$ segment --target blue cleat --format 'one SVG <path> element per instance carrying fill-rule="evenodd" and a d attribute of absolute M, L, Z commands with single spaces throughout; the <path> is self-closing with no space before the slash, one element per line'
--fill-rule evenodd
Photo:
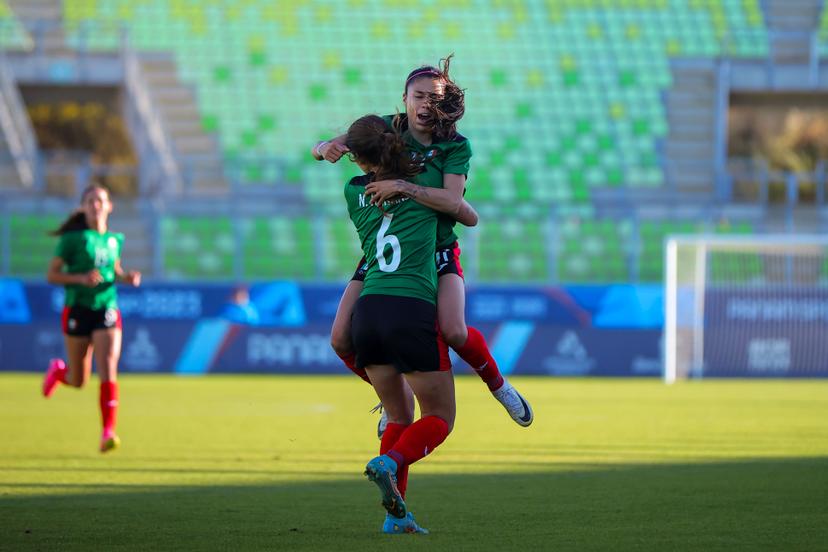
<path fill-rule="evenodd" d="M 374 458 L 367 464 L 364 472 L 368 479 L 376 484 L 379 488 L 382 494 L 382 503 L 389 514 L 399 519 L 405 518 L 407 513 L 406 506 L 404 501 L 397 487 L 396 480 L 397 464 L 393 459 L 386 455 L 382 455 Z"/>
<path fill-rule="evenodd" d="M 407 516 L 403 518 L 396 518 L 390 514 L 386 514 L 386 518 L 381 531 L 386 534 L 429 534 L 428 530 L 419 526 L 416 522 L 412 513 L 408 512 Z"/>

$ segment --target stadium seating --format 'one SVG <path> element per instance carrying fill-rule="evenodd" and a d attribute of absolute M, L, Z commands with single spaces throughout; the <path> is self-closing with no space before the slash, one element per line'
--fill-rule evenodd
<path fill-rule="evenodd" d="M 423 9 L 411 3 L 385 0 L 338 3 L 306 1 L 285 3 L 219 0 L 197 3 L 180 0 L 64 1 L 68 38 L 102 50 L 118 46 L 119 26 L 127 27 L 137 49 L 174 51 L 183 78 L 196 87 L 204 128 L 218 133 L 228 160 L 251 154 L 278 157 L 284 170 L 267 173 L 252 165 L 245 176 L 248 181 L 277 183 L 321 181 L 310 193 L 313 199 L 334 198 L 340 172 L 315 170 L 307 152 L 309 144 L 342 131 L 350 120 L 366 112 L 392 112 L 399 104 L 403 76 L 419 62 L 434 63 L 449 51 L 435 50 L 435 43 L 449 44 L 456 54 L 454 73 L 468 91 L 468 110 L 461 129 L 474 138 L 474 170 L 482 174 L 482 187 L 470 186 L 470 199 L 524 198 L 544 202 L 566 201 L 587 202 L 592 185 L 660 186 L 665 178 L 655 151 L 668 126 L 660 94 L 670 86 L 669 58 L 677 56 L 716 56 L 725 47 L 732 56 L 762 56 L 766 51 L 759 0 L 742 0 L 500 1 L 481 11 L 470 1 L 455 1 Z M 497 183 L 496 190 L 487 190 L 485 181 Z M 493 48 L 510 55 L 492 56 Z M 499 127 L 508 118 L 508 133 Z M 347 56 L 340 45 L 347 41 Z"/>
<path fill-rule="evenodd" d="M 9 265 L 10 273 L 22 277 L 44 277 L 50 260 L 54 255 L 57 243 L 57 239 L 48 234 L 57 228 L 62 221 L 60 217 L 45 215 L 36 215 L 14 214 L 8 218 L 9 230 Z"/>
<path fill-rule="evenodd" d="M 828 57 L 828 10 L 824 10 L 822 17 L 820 21 L 819 31 L 820 45 L 820 52 L 822 57 Z"/>
<path fill-rule="evenodd" d="M 454 0 L 427 5 L 395 0 L 324 1 L 208 0 L 64 0 L 66 41 L 94 49 L 116 50 L 124 27 L 137 50 L 173 52 L 182 79 L 194 86 L 204 129 L 219 136 L 228 172 L 241 184 L 295 187 L 319 220 L 263 219 L 204 221 L 196 217 L 165 216 L 160 227 L 164 273 L 170 277 L 339 279 L 352 273 L 359 252 L 342 203 L 342 184 L 356 172 L 350 162 L 333 166 L 313 161 L 307 150 L 314 141 L 341 133 L 354 118 L 368 112 L 389 113 L 401 106 L 402 83 L 407 72 L 420 63 L 434 63 L 453 50 L 452 74 L 467 91 L 467 113 L 460 130 L 471 137 L 474 153 L 467 197 L 476 204 L 552 206 L 564 204 L 590 206 L 594 187 L 659 188 L 665 181 L 660 146 L 669 129 L 662 96 L 671 86 L 670 60 L 677 57 L 762 56 L 768 54 L 760 0 L 620 0 L 492 1 L 483 9 L 473 0 Z M 609 282 L 638 277 L 647 282 L 661 278 L 661 236 L 674 230 L 673 222 L 638 226 L 633 219 L 595 220 L 588 215 L 550 224 L 541 208 L 533 218 L 483 222 L 476 235 L 479 280 Z M 0 45 L 19 46 L 27 39 L 5 2 L 0 2 Z"/>

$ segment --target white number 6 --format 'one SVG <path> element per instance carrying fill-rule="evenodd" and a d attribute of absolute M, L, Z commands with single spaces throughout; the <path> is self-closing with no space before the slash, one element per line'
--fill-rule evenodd
<path fill-rule="evenodd" d="M 395 272 L 401 263 L 401 252 L 400 243 L 397 237 L 391 234 L 385 234 L 389 229 L 393 215 L 388 215 L 384 216 L 382 224 L 378 232 L 376 242 L 377 250 L 376 257 L 378 261 L 379 269 L 384 272 Z M 386 261 L 384 252 L 387 246 L 392 247 L 392 257 L 390 263 Z"/>

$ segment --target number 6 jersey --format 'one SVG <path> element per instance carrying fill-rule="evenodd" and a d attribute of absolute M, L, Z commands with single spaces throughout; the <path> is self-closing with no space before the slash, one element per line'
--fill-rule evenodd
<path fill-rule="evenodd" d="M 405 197 L 386 202 L 383 206 L 385 216 L 377 206 L 370 205 L 370 198 L 364 195 L 366 185 L 372 181 L 372 175 L 361 175 L 350 180 L 344 191 L 350 217 L 358 233 L 367 266 L 362 295 L 379 294 L 419 298 L 436 305 L 437 279 L 434 259 L 435 251 L 435 236 L 437 225 L 437 212 Z"/>

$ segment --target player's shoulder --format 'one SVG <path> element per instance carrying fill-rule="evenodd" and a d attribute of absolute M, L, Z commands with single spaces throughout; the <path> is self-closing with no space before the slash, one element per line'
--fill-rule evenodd
<path fill-rule="evenodd" d="M 398 119 L 397 123 L 397 127 L 400 133 L 402 133 L 408 130 L 408 125 L 407 114 L 403 113 L 396 113 L 398 114 L 385 115 L 381 117 L 385 122 L 389 130 L 393 130 L 394 128 L 395 119 Z"/>
<path fill-rule="evenodd" d="M 348 182 L 348 186 L 352 186 L 365 187 L 370 183 L 372 179 L 372 175 L 368 174 L 359 175 L 354 177 Z"/>
<path fill-rule="evenodd" d="M 115 245 L 122 246 L 125 238 L 124 234 L 119 232 L 108 232 L 107 241 L 107 245 L 113 246 Z"/>

